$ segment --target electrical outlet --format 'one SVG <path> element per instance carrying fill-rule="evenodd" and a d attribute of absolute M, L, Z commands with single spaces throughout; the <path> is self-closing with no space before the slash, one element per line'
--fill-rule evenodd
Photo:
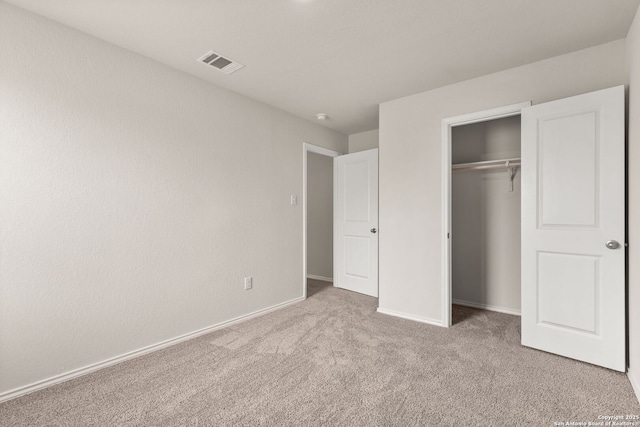
<path fill-rule="evenodd" d="M 244 280 L 244 289 L 247 290 L 252 289 L 252 278 L 251 276 L 249 277 L 245 277 Z"/>

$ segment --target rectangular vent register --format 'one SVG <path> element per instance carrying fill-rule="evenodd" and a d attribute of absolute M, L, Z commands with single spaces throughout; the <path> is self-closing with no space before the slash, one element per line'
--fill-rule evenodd
<path fill-rule="evenodd" d="M 216 52 L 211 50 L 196 60 L 212 67 L 226 74 L 230 74 L 236 71 L 244 66 L 244 65 L 223 56 Z"/>

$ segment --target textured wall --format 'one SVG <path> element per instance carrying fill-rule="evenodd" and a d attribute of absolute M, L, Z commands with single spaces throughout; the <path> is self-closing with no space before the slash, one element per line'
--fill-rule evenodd
<path fill-rule="evenodd" d="M 309 151 L 307 163 L 307 274 L 332 279 L 333 275 L 333 158 L 315 153 Z"/>
<path fill-rule="evenodd" d="M 302 296 L 302 205 L 290 206 L 290 194 L 302 195 L 302 141 L 346 152 L 347 137 L 156 63 L 53 22 L 0 2 L 0 327 L 0 389 L 2 393 Z M 254 276 L 254 290 L 243 291 L 244 276 Z"/>
<path fill-rule="evenodd" d="M 531 100 L 535 104 L 622 84 L 627 80 L 624 66 L 625 40 L 620 40 L 564 55 L 381 104 L 380 111 L 380 309 L 397 312 L 427 321 L 441 322 L 441 276 L 442 269 L 441 242 L 444 231 L 442 227 L 442 186 L 441 119 Z"/>
<path fill-rule="evenodd" d="M 627 64 L 629 75 L 629 102 L 628 125 L 629 129 L 628 144 L 628 187 L 629 199 L 628 203 L 629 269 L 629 293 L 628 297 L 629 317 L 629 363 L 630 371 L 629 375 L 637 395 L 640 401 L 640 12 L 637 12 L 626 41 L 627 45 Z"/>

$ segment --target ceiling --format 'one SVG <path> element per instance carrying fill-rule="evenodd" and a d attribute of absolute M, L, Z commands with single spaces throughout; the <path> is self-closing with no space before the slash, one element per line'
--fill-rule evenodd
<path fill-rule="evenodd" d="M 57 21 L 205 80 L 313 121 L 317 113 L 325 113 L 330 117 L 321 124 L 347 134 L 378 128 L 378 103 L 626 37 L 640 0 L 189 0 L 4 0 L 10 3 Z M 227 75 L 195 60 L 210 50 L 214 50 L 246 66 L 233 74 Z"/>

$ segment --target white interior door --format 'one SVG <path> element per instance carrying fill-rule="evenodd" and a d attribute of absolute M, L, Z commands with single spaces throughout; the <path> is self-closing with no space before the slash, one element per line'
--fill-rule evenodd
<path fill-rule="evenodd" d="M 527 346 L 625 372 L 625 186 L 624 137 L 624 86 L 608 89 L 525 108 L 522 112 L 522 343 Z"/>
<path fill-rule="evenodd" d="M 334 286 L 376 297 L 378 296 L 378 149 L 373 149 L 334 158 Z"/>

